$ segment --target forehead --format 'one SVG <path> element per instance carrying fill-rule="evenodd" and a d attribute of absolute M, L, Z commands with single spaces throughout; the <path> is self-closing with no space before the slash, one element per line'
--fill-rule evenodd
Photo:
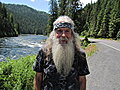
<path fill-rule="evenodd" d="M 55 30 L 67 30 L 71 31 L 71 29 L 69 28 L 59 28 Z"/>

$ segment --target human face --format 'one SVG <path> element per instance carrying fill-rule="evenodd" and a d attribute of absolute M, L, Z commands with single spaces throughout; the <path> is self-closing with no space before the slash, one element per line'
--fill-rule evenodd
<path fill-rule="evenodd" d="M 59 38 L 59 44 L 67 44 L 69 39 L 73 36 L 72 35 L 71 29 L 67 28 L 59 28 L 56 30 L 56 34 L 55 35 L 58 40 Z"/>

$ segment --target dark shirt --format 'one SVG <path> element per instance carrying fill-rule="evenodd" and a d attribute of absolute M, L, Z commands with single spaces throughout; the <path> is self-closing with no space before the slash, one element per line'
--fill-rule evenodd
<path fill-rule="evenodd" d="M 88 74 L 89 74 L 88 66 L 87 64 L 86 57 L 85 53 L 80 51 L 76 49 L 75 52 L 74 61 L 71 69 L 68 75 L 69 76 L 65 76 L 58 73 L 52 58 L 52 53 L 48 54 L 41 49 L 38 54 L 36 58 L 36 61 L 35 61 L 33 66 L 33 70 L 37 72 L 42 72 L 43 74 L 43 78 L 41 88 L 43 90 L 79 90 L 80 87 L 79 84 L 80 86 L 79 81 L 79 76 L 84 76 Z"/>

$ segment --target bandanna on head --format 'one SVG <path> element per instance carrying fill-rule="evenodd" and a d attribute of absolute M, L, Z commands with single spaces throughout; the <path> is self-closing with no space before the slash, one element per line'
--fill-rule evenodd
<path fill-rule="evenodd" d="M 66 16 L 61 16 L 57 19 L 56 20 L 53 24 L 53 30 L 56 30 L 58 28 L 69 28 L 74 31 L 74 23 L 72 19 L 70 17 Z"/>

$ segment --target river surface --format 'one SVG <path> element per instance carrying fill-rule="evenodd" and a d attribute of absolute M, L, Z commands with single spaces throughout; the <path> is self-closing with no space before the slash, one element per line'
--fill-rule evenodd
<path fill-rule="evenodd" d="M 47 36 L 39 35 L 21 35 L 17 37 L 10 37 L 0 38 L 0 61 L 6 60 L 4 59 L 7 57 L 11 59 L 17 59 L 23 56 L 34 54 L 37 54 L 39 50 L 42 45 L 43 40 L 47 39 Z"/>

